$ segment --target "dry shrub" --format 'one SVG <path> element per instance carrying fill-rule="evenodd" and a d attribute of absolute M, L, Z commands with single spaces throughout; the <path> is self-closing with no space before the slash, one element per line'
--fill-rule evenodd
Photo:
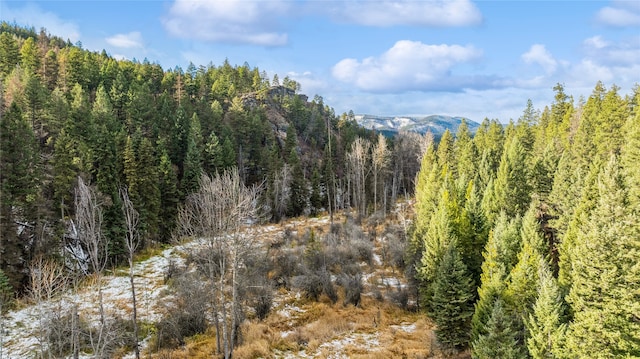
<path fill-rule="evenodd" d="M 388 233 L 390 234 L 385 235 L 385 241 L 382 247 L 383 259 L 386 264 L 396 269 L 403 270 L 406 264 L 405 262 L 406 242 L 397 235 L 393 233 Z"/>
<path fill-rule="evenodd" d="M 330 274 L 326 270 L 314 271 L 309 269 L 306 274 L 299 276 L 293 278 L 293 285 L 297 288 L 304 292 L 305 296 L 309 299 L 317 302 L 322 294 L 326 295 L 333 304 L 339 299 L 335 288 L 331 280 Z"/>
<path fill-rule="evenodd" d="M 344 305 L 352 304 L 357 307 L 361 301 L 361 294 L 363 289 L 362 280 L 362 276 L 358 273 L 354 275 L 342 274 L 339 278 L 339 283 L 344 289 Z"/>
<path fill-rule="evenodd" d="M 301 255 L 300 251 L 287 248 L 276 250 L 276 252 L 272 255 L 272 270 L 269 276 L 277 287 L 283 287 L 287 289 L 291 288 L 291 278 L 299 273 L 300 273 L 300 261 Z"/>
<path fill-rule="evenodd" d="M 385 330 L 381 331 L 380 340 L 381 345 L 388 352 L 390 357 L 425 358 L 433 356 L 434 352 L 431 346 L 435 339 L 434 333 L 430 324 L 423 318 L 418 316 L 416 321 L 413 323 L 415 327 L 410 331 L 408 331 L 389 326 Z"/>
<path fill-rule="evenodd" d="M 251 323 L 249 324 L 243 325 L 242 329 L 243 343 L 234 350 L 234 358 L 244 359 L 263 358 L 271 358 L 270 347 L 273 340 L 274 334 L 267 325 L 258 323 Z"/>
<path fill-rule="evenodd" d="M 212 357 L 212 353 L 216 353 L 216 337 L 214 332 L 209 331 L 201 335 L 196 335 L 188 339 L 184 347 L 172 350 L 166 349 L 159 351 L 155 357 L 161 359 L 202 359 L 206 358 L 208 359 Z"/>
<path fill-rule="evenodd" d="M 206 316 L 209 297 L 208 289 L 202 282 L 200 277 L 193 273 L 185 273 L 174 281 L 172 288 L 174 290 L 175 300 L 173 303 L 167 303 L 166 313 L 160 321 L 156 325 L 156 334 L 154 340 L 152 340 L 151 347 L 156 349 L 176 347 L 185 344 L 187 338 L 204 332 L 208 329 L 208 324 Z"/>
<path fill-rule="evenodd" d="M 321 344 L 346 332 L 352 329 L 352 325 L 339 313 L 332 307 L 326 311 L 324 315 L 317 320 L 306 325 L 302 330 L 302 336 L 309 338 L 308 345 L 309 350 L 314 350 Z"/>

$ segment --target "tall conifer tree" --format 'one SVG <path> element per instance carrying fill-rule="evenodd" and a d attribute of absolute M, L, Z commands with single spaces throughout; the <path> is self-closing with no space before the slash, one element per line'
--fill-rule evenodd
<path fill-rule="evenodd" d="M 468 346 L 471 323 L 471 318 L 473 314 L 474 288 L 473 281 L 455 247 L 455 243 L 450 243 L 436 272 L 430 307 L 430 314 L 437 325 L 436 334 L 440 343 L 446 347 L 459 349 Z"/>
<path fill-rule="evenodd" d="M 601 358 L 640 357 L 640 292 L 634 289 L 640 288 L 640 268 L 637 255 L 640 251 L 640 237 L 638 220 L 630 210 L 627 191 L 617 158 L 614 154 L 600 173 L 597 184 L 598 194 L 596 206 L 589 217 L 589 221 L 580 228 L 574 248 L 575 252 L 572 263 L 571 288 L 567 299 L 575 316 L 567 331 L 565 353 L 571 358 L 590 357 L 595 353 Z"/>
<path fill-rule="evenodd" d="M 540 283 L 538 290 L 537 298 L 532 311 L 526 321 L 528 332 L 527 347 L 530 354 L 533 359 L 549 359 L 558 358 L 566 327 L 563 321 L 564 308 L 560 290 L 546 261 L 542 260 L 539 265 L 538 272 Z"/>

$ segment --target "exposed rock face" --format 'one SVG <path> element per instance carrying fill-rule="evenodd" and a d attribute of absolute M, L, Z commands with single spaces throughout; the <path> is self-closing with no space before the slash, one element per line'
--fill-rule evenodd
<path fill-rule="evenodd" d="M 308 96 L 303 94 L 296 94 L 295 91 L 284 86 L 272 86 L 264 92 L 254 92 L 243 94 L 241 98 L 244 107 L 251 110 L 261 107 L 264 109 L 266 116 L 272 127 L 275 133 L 277 138 L 284 139 L 286 136 L 286 131 L 289 124 L 285 117 L 286 110 L 282 105 L 284 99 L 291 99 L 297 96 L 303 103 L 308 104 Z"/>

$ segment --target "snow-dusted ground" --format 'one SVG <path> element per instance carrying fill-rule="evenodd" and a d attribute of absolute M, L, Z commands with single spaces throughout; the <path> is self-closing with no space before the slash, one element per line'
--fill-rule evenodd
<path fill-rule="evenodd" d="M 53 300 L 34 305 L 26 305 L 17 310 L 6 313 L 3 318 L 2 348 L 0 358 L 18 359 L 35 357 L 44 347 L 41 343 L 42 329 L 46 324 L 45 319 L 49 313 L 77 306 L 79 315 L 91 325 L 95 325 L 99 322 L 97 286 L 85 283 L 80 289 L 67 291 Z M 138 308 L 138 321 L 144 323 L 156 323 L 163 317 L 163 301 L 169 300 L 165 276 L 170 263 L 180 266 L 184 264 L 185 255 L 189 250 L 202 245 L 202 241 L 194 240 L 165 250 L 157 255 L 135 264 L 135 280 Z M 128 321 L 131 315 L 131 295 L 128 268 L 119 268 L 115 274 L 103 276 L 102 288 L 104 305 L 107 317 L 119 317 Z M 374 348 L 380 345 L 376 334 L 362 333 L 348 333 L 343 336 L 320 345 L 316 353 L 307 354 L 303 351 L 294 354 L 294 358 L 314 357 L 320 352 L 330 352 L 333 359 L 345 357 L 339 348 L 350 346 Z M 362 280 L 366 286 L 390 287 L 397 288 L 405 285 L 400 279 L 388 273 L 365 273 Z M 262 241 L 272 241 L 282 235 L 284 226 L 255 226 L 250 230 Z M 296 233 L 301 228 L 316 226 L 326 226 L 330 223 L 328 217 L 307 219 L 299 222 L 288 222 L 285 227 Z M 304 310 L 291 304 L 285 304 L 276 312 L 284 318 L 293 319 Z M 377 252 L 372 259 L 377 268 L 382 265 L 382 258 Z M 409 332 L 415 329 L 415 325 L 408 323 L 397 328 Z M 141 344 L 143 350 L 149 338 L 146 338 Z M 283 338 L 291 333 L 282 332 Z M 274 307 L 279 307 L 277 297 Z"/>
<path fill-rule="evenodd" d="M 4 329 L 2 352 L 2 358 L 9 358 L 13 359 L 33 357 L 36 353 L 41 351 L 40 334 L 41 329 L 46 325 L 45 317 L 55 311 L 69 309 L 76 304 L 79 315 L 90 323 L 96 323 L 99 317 L 98 310 L 98 296 L 96 286 L 88 285 L 76 291 L 70 290 L 58 297 L 50 301 L 43 302 L 38 305 L 30 305 L 8 313 L 3 317 Z M 154 322 L 160 320 L 162 313 L 158 305 L 165 289 L 164 276 L 170 260 L 179 263 L 183 260 L 178 254 L 184 245 L 165 250 L 159 255 L 150 258 L 135 265 L 135 281 L 138 303 L 138 319 L 142 322 Z M 107 317 L 120 317 L 126 319 L 130 318 L 131 308 L 131 295 L 129 278 L 124 268 L 116 275 L 104 275 L 102 288 L 105 310 Z"/>

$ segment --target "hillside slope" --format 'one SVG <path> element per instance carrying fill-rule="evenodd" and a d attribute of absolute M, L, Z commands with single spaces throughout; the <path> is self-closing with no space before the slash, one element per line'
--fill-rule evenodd
<path fill-rule="evenodd" d="M 396 243 L 407 218 L 406 206 L 400 206 L 396 213 L 383 222 L 373 220 L 361 227 L 356 226 L 345 216 L 338 216 L 333 227 L 354 232 L 349 237 L 371 238 L 372 242 L 370 261 L 361 261 L 358 266 L 362 269 L 363 298 L 358 306 L 343 303 L 345 293 L 339 290 L 339 300 L 334 303 L 323 295 L 318 302 L 309 299 L 298 289 L 278 289 L 269 314 L 262 322 L 250 315 L 242 326 L 244 340 L 233 356 L 237 358 L 261 357 L 284 358 L 335 358 L 439 357 L 431 324 L 424 315 L 400 307 L 411 308 L 413 304 L 402 274 L 392 264 L 391 244 Z M 166 314 L 175 298 L 171 285 L 166 279 L 172 268 L 186 267 L 190 252 L 204 245 L 202 241 L 195 240 L 158 250 L 155 254 L 136 263 L 135 268 L 139 319 L 144 325 L 141 344 L 143 353 L 149 351 L 156 357 L 188 358 L 209 357 L 215 349 L 215 338 L 213 332 L 187 339 L 183 347 L 172 350 L 164 349 L 157 353 L 153 348 L 157 341 L 156 326 Z M 75 306 L 84 326 L 93 327 L 99 320 L 95 282 L 88 280 L 76 288 L 69 288 L 47 300 L 25 304 L 19 309 L 8 312 L 4 318 L 4 335 L 1 346 L 4 356 L 15 359 L 32 357 L 34 353 L 45 352 L 50 339 L 45 336 L 51 328 L 52 318 L 63 317 Z M 328 216 L 290 221 L 279 225 L 253 226 L 246 229 L 247 234 L 255 235 L 264 247 L 273 248 L 285 240 L 289 247 L 303 249 L 305 238 L 312 232 L 326 239 L 332 231 Z M 131 297 L 126 269 L 116 269 L 104 278 L 103 289 L 106 316 L 114 321 L 125 321 L 131 316 Z M 126 347 L 115 352 L 117 357 L 133 357 Z M 86 351 L 81 357 L 91 357 Z M 339 280 L 336 274 L 332 281 Z"/>

